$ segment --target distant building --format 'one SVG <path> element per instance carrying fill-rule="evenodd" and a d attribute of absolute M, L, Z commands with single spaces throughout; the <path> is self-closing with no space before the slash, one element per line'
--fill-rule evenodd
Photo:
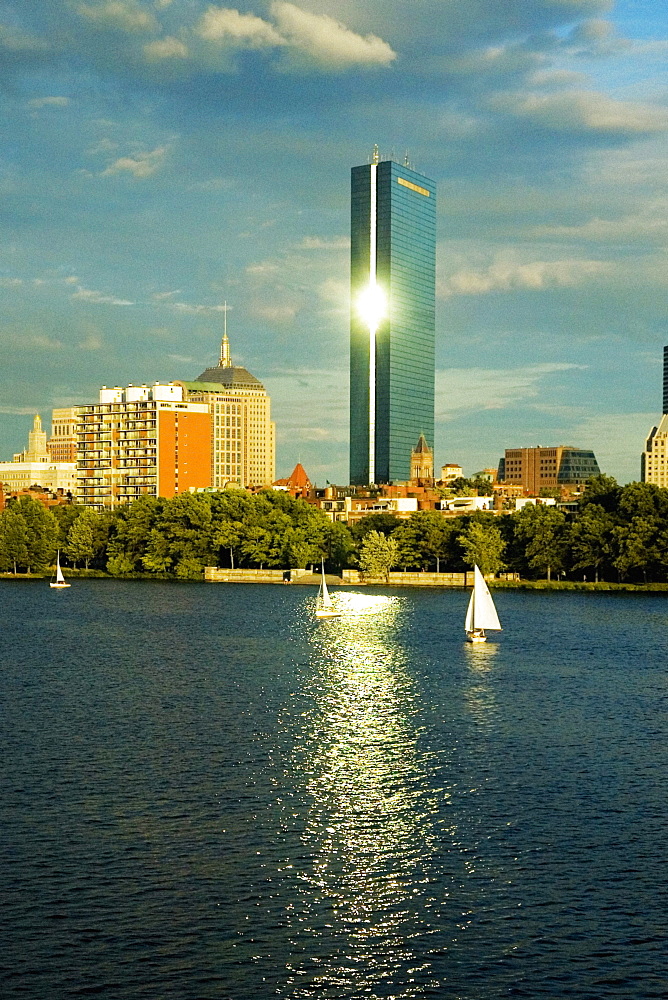
<path fill-rule="evenodd" d="M 309 494 L 313 488 L 310 480 L 304 468 L 301 463 L 297 463 L 291 474 L 286 478 L 276 480 L 271 486 L 275 490 L 290 492 L 294 496 L 305 496 Z"/>
<path fill-rule="evenodd" d="M 433 456 L 433 451 L 429 446 L 424 435 L 420 434 L 418 441 L 411 454 L 411 470 L 410 481 L 419 484 L 433 484 L 434 473 Z"/>
<path fill-rule="evenodd" d="M 489 496 L 463 496 L 461 497 L 454 497 L 448 500 L 441 501 L 441 510 L 464 512 L 480 510 L 494 510 L 494 498 Z"/>
<path fill-rule="evenodd" d="M 232 364 L 228 337 L 225 332 L 222 340 L 219 364 L 207 369 L 193 382 L 176 382 L 184 389 L 184 398 L 190 401 L 207 404 L 211 417 L 212 446 L 211 453 L 211 478 L 213 486 L 221 489 L 230 484 L 253 488 L 271 485 L 275 477 L 275 425 L 271 420 L 271 401 L 262 383 L 243 367 Z"/>
<path fill-rule="evenodd" d="M 663 487 L 668 487 L 668 346 L 664 346 L 663 359 L 663 414 L 658 426 L 652 427 L 647 438 L 644 451 L 641 456 L 641 481 L 651 483 Z"/>
<path fill-rule="evenodd" d="M 47 437 L 42 428 L 42 423 L 40 415 L 36 414 L 33 421 L 33 428 L 28 434 L 29 439 L 28 448 L 19 453 L 13 455 L 13 461 L 17 463 L 22 463 L 26 462 L 31 463 L 45 463 L 50 461 L 50 456 L 47 447 Z"/>
<path fill-rule="evenodd" d="M 208 407 L 204 404 L 184 401 L 181 385 L 156 383 L 152 386 L 130 386 L 100 390 L 99 403 L 77 407 L 77 499 L 87 505 L 100 509 L 114 509 L 144 495 L 170 497 L 194 487 L 211 486 L 211 424 Z"/>
<path fill-rule="evenodd" d="M 532 448 L 506 449 L 504 457 L 500 459 L 498 470 L 498 481 L 503 483 L 521 485 L 526 493 L 537 496 L 541 489 L 551 489 L 583 485 L 591 478 L 601 473 L 593 451 L 564 446 L 546 448 L 538 446 Z"/>
<path fill-rule="evenodd" d="M 498 471 L 496 468 L 487 468 L 475 473 L 470 478 L 474 480 L 478 479 L 492 483 L 496 483 Z"/>
<path fill-rule="evenodd" d="M 410 451 L 421 432 L 431 442 L 434 436 L 436 184 L 404 164 L 380 159 L 376 148 L 371 162 L 351 169 L 351 321 L 350 344 L 350 483 L 357 486 L 410 480 Z"/>
<path fill-rule="evenodd" d="M 51 434 L 46 446 L 51 460 L 57 462 L 76 462 L 77 435 L 76 430 L 78 419 L 75 406 L 68 408 L 57 408 L 52 410 Z"/>
<path fill-rule="evenodd" d="M 42 428 L 41 417 L 36 413 L 33 422 L 33 427 L 28 436 L 28 446 L 24 451 L 14 454 L 12 462 L 0 462 L 0 480 L 5 486 L 5 494 L 25 491 L 34 486 L 39 486 L 55 494 L 60 490 L 64 493 L 73 493 L 76 486 L 76 465 L 74 461 L 53 461 L 47 448 L 47 437 Z"/>
<path fill-rule="evenodd" d="M 441 482 L 448 483 L 463 476 L 463 469 L 459 464 L 453 463 L 445 463 L 441 468 Z"/>

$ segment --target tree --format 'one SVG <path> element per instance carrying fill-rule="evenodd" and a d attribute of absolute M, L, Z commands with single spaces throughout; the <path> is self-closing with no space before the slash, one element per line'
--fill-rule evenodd
<path fill-rule="evenodd" d="M 600 569 L 611 557 L 613 546 L 613 537 L 614 519 L 600 504 L 590 503 L 583 508 L 571 527 L 569 537 L 572 569 L 593 569 L 596 582 L 598 582 Z"/>
<path fill-rule="evenodd" d="M 495 526 L 473 521 L 468 524 L 466 529 L 457 539 L 463 549 L 465 562 L 471 566 L 478 565 L 483 575 L 494 574 L 503 568 L 502 558 L 505 546 L 500 530 Z"/>
<path fill-rule="evenodd" d="M 452 521 L 446 521 L 442 514 L 436 511 L 418 511 L 402 522 L 393 536 L 398 544 L 398 565 L 403 569 L 427 569 L 432 565 L 439 573 L 441 560 L 452 559 L 452 543 L 455 527 Z"/>
<path fill-rule="evenodd" d="M 492 483 L 488 479 L 458 477 L 449 484 L 450 495 L 459 496 L 491 496 L 494 492 Z"/>
<path fill-rule="evenodd" d="M 385 535 L 389 535 L 393 532 L 400 526 L 401 522 L 395 513 L 381 512 L 377 512 L 365 515 L 351 527 L 351 531 L 354 538 L 358 543 L 362 542 L 366 535 L 372 531 L 379 532 Z"/>
<path fill-rule="evenodd" d="M 16 509 L 24 518 L 27 530 L 27 559 L 26 563 L 28 572 L 42 570 L 53 563 L 55 558 L 59 534 L 59 527 L 55 517 L 41 502 L 30 497 L 21 497 L 16 504 Z"/>
<path fill-rule="evenodd" d="M 9 568 L 13 568 L 13 574 L 17 574 L 18 566 L 27 566 L 28 556 L 28 529 L 24 518 L 14 503 L 0 512 L 0 571 L 6 572 Z"/>
<path fill-rule="evenodd" d="M 592 503 L 599 505 L 608 513 L 614 513 L 617 509 L 622 489 L 613 477 L 601 474 L 588 480 L 583 493 L 578 502 L 581 509 Z"/>
<path fill-rule="evenodd" d="M 75 564 L 83 559 L 86 569 L 90 568 L 89 564 L 96 554 L 97 549 L 96 545 L 95 530 L 99 516 L 90 508 L 84 507 L 72 523 L 69 529 L 64 547 L 65 555 Z"/>
<path fill-rule="evenodd" d="M 392 535 L 388 536 L 376 531 L 367 532 L 360 550 L 359 563 L 363 575 L 373 577 L 384 577 L 389 582 L 389 572 L 396 563 L 398 556 L 398 543 Z"/>
<path fill-rule="evenodd" d="M 559 571 L 564 568 L 566 552 L 565 514 L 551 506 L 541 505 L 527 505 L 514 516 L 516 536 L 524 543 L 524 557 L 530 568 L 545 572 L 549 582 L 552 571 Z"/>

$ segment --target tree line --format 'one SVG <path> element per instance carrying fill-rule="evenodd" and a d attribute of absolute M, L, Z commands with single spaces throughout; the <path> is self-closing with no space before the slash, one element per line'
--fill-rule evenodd
<path fill-rule="evenodd" d="M 200 580 L 204 566 L 270 568 L 299 568 L 325 561 L 327 569 L 358 568 L 368 576 L 383 577 L 391 570 L 457 572 L 478 564 L 485 574 L 509 571 L 528 579 L 537 577 L 638 582 L 668 581 L 668 490 L 644 482 L 620 486 L 611 476 L 592 478 L 573 512 L 546 505 L 527 505 L 520 511 L 499 516 L 483 511 L 446 519 L 437 511 L 418 511 L 405 520 L 388 513 L 372 513 L 351 526 L 330 520 L 318 509 L 283 492 L 266 491 L 253 495 L 238 490 L 201 494 L 181 494 L 170 499 L 143 497 L 112 512 L 99 512 L 75 503 L 47 508 L 37 500 L 25 497 L 9 502 L 0 514 L 0 572 L 43 572 L 53 565 L 58 548 L 65 565 L 105 571 L 114 576 L 150 574 Z"/>

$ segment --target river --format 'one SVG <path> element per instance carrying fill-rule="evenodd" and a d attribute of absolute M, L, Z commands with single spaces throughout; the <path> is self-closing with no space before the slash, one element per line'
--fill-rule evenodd
<path fill-rule="evenodd" d="M 668 601 L 664 595 L 503 591 L 494 594 L 504 631 L 483 647 L 462 641 L 467 594 L 459 590 L 348 589 L 348 617 L 317 622 L 312 618 L 313 588 L 80 579 L 59 593 L 40 581 L 0 583 L 2 726 L 1 868 L 3 943 L 0 955 L 0 996 L 36 1000 L 92 996 L 120 1000 L 262 1000 L 266 998 L 495 1000 L 504 997 L 644 1000 L 666 996 L 665 954 L 668 737 Z"/>

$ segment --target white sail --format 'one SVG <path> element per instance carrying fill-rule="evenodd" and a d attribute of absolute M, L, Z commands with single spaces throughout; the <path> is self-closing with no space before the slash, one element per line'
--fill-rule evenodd
<path fill-rule="evenodd" d="M 470 631 L 475 629 L 494 630 L 501 630 L 499 619 L 490 591 L 479 568 L 475 564 L 474 569 L 474 586 L 465 623 L 465 630 Z"/>
<path fill-rule="evenodd" d="M 58 553 L 57 559 L 56 576 L 56 582 L 61 584 L 65 582 L 65 580 L 60 566 L 59 557 L 59 551 Z"/>
<path fill-rule="evenodd" d="M 324 568 L 323 567 L 319 596 L 319 603 L 324 608 L 332 608 L 332 601 L 327 588 L 324 572 Z"/>

